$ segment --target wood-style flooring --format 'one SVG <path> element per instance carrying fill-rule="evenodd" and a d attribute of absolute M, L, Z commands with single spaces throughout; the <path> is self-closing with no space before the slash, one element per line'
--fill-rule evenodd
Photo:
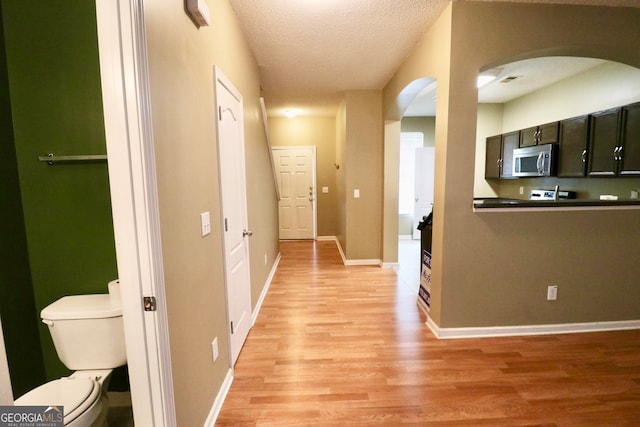
<path fill-rule="evenodd" d="M 215 426 L 623 426 L 640 426 L 640 331 L 478 339 L 437 340 L 425 325 L 425 317 L 416 304 L 416 290 L 400 282 L 394 270 L 371 266 L 343 266 L 335 242 L 282 242 L 281 247 L 282 258 L 256 323 L 251 331 L 234 370 L 235 377 Z"/>

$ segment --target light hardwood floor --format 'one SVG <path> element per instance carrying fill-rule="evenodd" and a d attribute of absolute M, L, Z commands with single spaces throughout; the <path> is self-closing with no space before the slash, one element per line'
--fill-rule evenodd
<path fill-rule="evenodd" d="M 334 242 L 285 242 L 281 244 L 282 259 L 255 326 L 250 333 L 235 368 L 235 378 L 217 421 L 216 426 L 386 426 L 402 425 L 423 426 L 640 426 L 640 331 L 480 339 L 437 340 L 424 324 L 425 318 L 416 305 L 415 290 L 403 284 L 393 270 L 366 266 L 343 266 Z"/>

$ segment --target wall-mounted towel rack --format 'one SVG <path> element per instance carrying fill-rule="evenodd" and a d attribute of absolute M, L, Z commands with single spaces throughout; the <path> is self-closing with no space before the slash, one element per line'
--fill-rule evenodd
<path fill-rule="evenodd" d="M 46 156 L 39 156 L 38 160 L 42 162 L 46 162 L 50 165 L 53 165 L 57 163 L 86 162 L 107 161 L 107 155 L 80 155 L 58 156 L 50 153 Z"/>

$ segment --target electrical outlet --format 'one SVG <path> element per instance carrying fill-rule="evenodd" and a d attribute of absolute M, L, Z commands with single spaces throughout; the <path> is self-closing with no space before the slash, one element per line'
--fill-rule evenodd
<path fill-rule="evenodd" d="M 524 188 L 525 187 L 521 186 L 519 188 L 519 194 L 522 195 L 524 194 Z"/>
<path fill-rule="evenodd" d="M 217 336 L 212 342 L 212 348 L 213 362 L 215 363 L 219 355 Z"/>
<path fill-rule="evenodd" d="M 557 298 L 558 286 L 548 286 L 547 293 L 547 300 L 551 301 L 552 300 L 557 300 Z"/>

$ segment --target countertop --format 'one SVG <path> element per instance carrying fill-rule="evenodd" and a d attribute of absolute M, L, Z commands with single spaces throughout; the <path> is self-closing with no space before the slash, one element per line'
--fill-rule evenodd
<path fill-rule="evenodd" d="M 475 198 L 473 201 L 473 208 L 475 212 L 486 211 L 511 211 L 511 212 L 523 210 L 529 211 L 534 210 L 593 210 L 606 209 L 610 210 L 621 209 L 640 209 L 640 199 L 598 200 L 600 199 L 559 199 L 558 201 L 550 200 L 535 200 L 521 199 L 499 198 Z"/>

